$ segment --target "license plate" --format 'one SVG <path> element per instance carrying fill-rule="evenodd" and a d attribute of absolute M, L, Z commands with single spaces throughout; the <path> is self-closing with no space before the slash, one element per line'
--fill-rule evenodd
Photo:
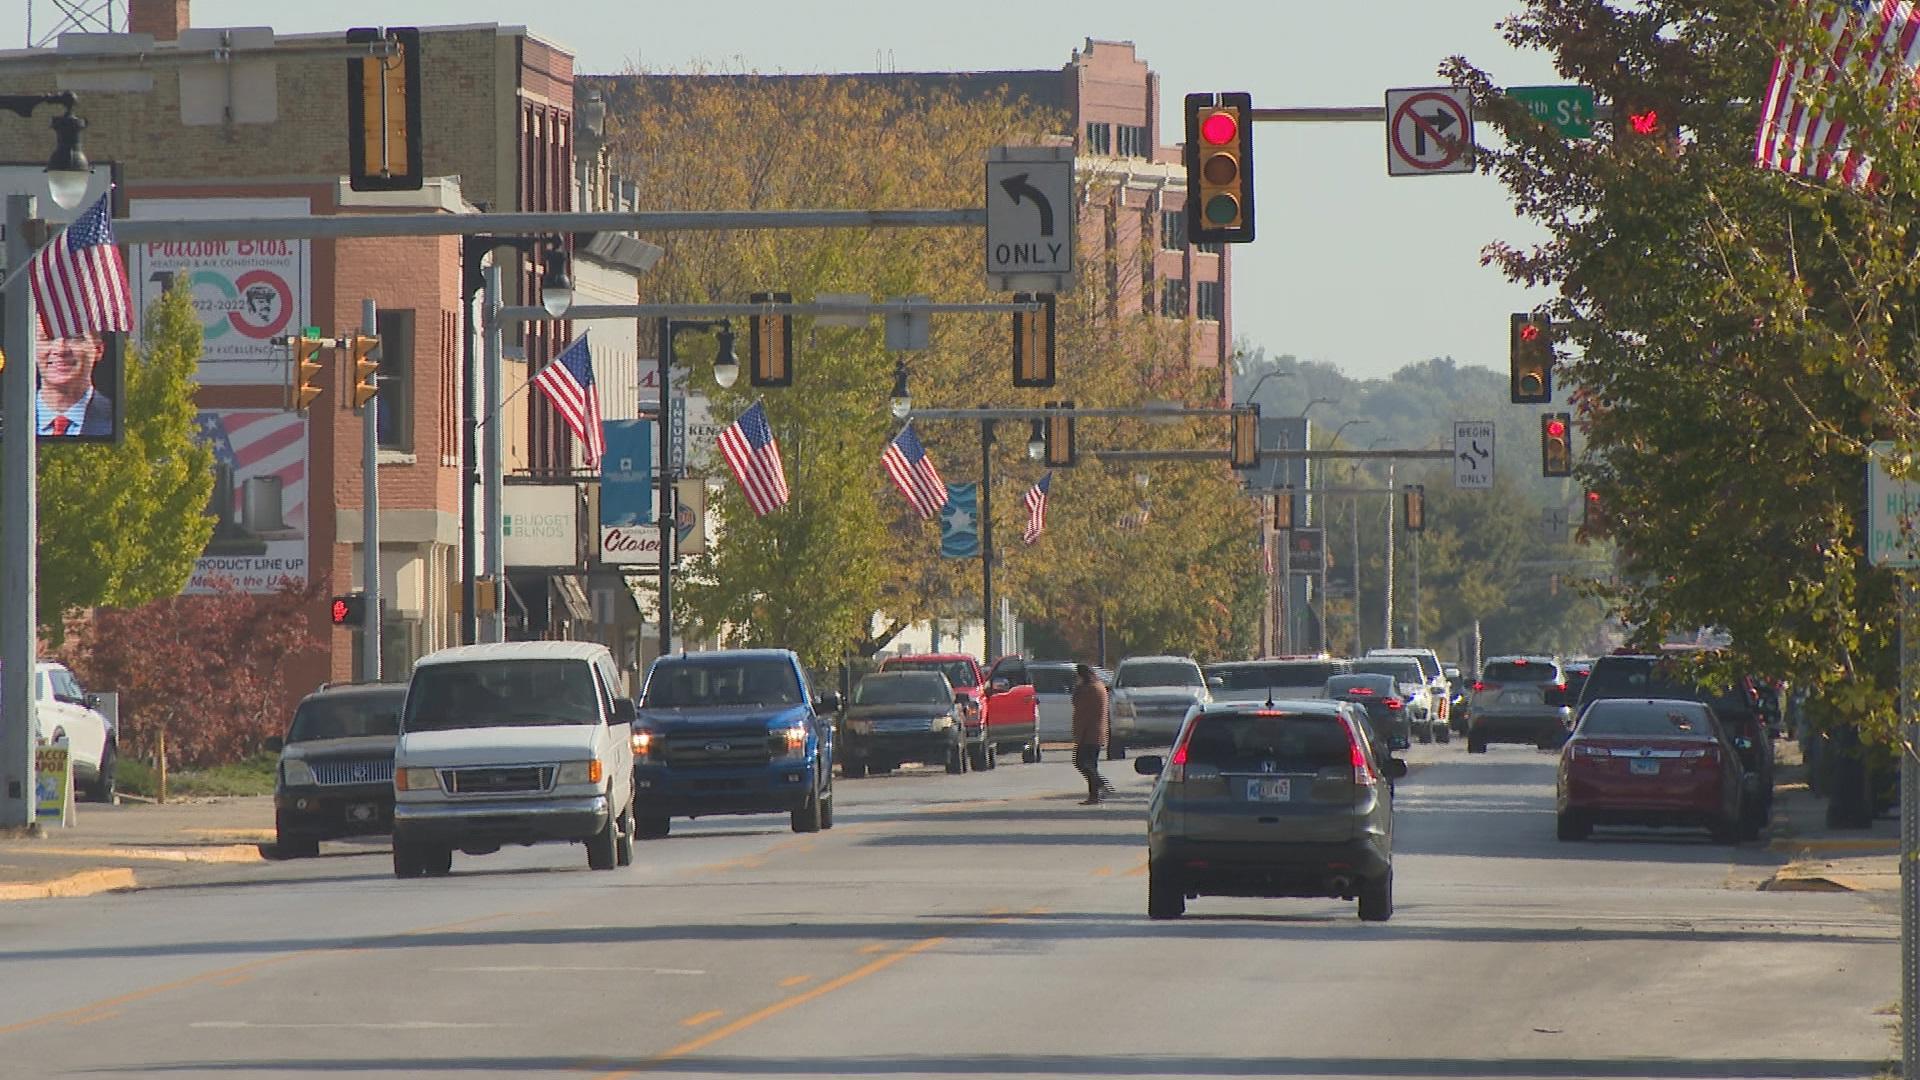
<path fill-rule="evenodd" d="M 1505 704 L 1537 704 L 1541 699 L 1535 691 L 1525 690 L 1503 692 L 1501 700 Z"/>
<path fill-rule="evenodd" d="M 1286 801 L 1290 799 L 1290 779 L 1282 778 L 1278 779 L 1256 779 L 1247 781 L 1247 799 L 1251 801 Z"/>
<path fill-rule="evenodd" d="M 378 816 L 378 805 L 373 803 L 350 804 L 346 809 L 347 819 L 354 822 L 370 822 L 376 820 Z"/>
<path fill-rule="evenodd" d="M 1655 760 L 1636 760 L 1629 761 L 1630 774 L 1635 775 L 1658 775 L 1660 768 L 1660 762 Z"/>

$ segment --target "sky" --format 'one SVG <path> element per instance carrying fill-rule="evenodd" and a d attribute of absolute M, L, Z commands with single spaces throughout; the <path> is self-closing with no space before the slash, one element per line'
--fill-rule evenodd
<path fill-rule="evenodd" d="M 1294 0 L 1045 0 L 932 3 L 921 0 L 569 0 L 541 5 L 486 0 L 193 0 L 192 24 L 203 27 L 268 25 L 281 32 L 316 32 L 358 25 L 518 24 L 577 53 L 576 71 L 681 70 L 700 65 L 769 72 L 922 71 L 1058 68 L 1088 38 L 1131 41 L 1161 80 L 1163 136 L 1181 131 L 1181 97 L 1191 91 L 1249 91 L 1256 107 L 1378 106 L 1388 88 L 1440 85 L 1435 69 L 1449 54 L 1464 54 L 1502 86 L 1560 83 L 1547 57 L 1510 48 L 1494 26 L 1522 0 L 1380 0 L 1364 5 Z M 1542 300 L 1479 263 L 1481 248 L 1493 239 L 1532 242 L 1545 234 L 1515 216 L 1502 186 L 1484 175 L 1388 178 L 1383 124 L 1261 124 L 1255 135 L 1257 240 L 1235 250 L 1234 330 L 1247 346 L 1335 364 L 1354 377 L 1383 377 L 1404 365 L 1443 355 L 1464 363 L 1504 369 L 1508 315 Z M 0 25 L 0 49 L 24 45 L 26 19 L 19 14 Z M 41 29 L 55 15 L 54 0 L 29 0 Z"/>

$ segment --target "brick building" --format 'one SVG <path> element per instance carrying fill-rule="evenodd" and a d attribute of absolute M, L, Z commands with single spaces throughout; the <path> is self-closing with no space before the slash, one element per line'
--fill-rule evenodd
<path fill-rule="evenodd" d="M 202 431 L 216 446 L 215 538 L 190 590 L 223 576 L 264 592 L 281 573 L 343 592 L 358 585 L 362 512 L 360 419 L 342 405 L 343 363 L 323 375 L 324 392 L 306 417 L 285 411 L 286 354 L 270 338 L 313 324 L 328 338 L 358 331 L 363 298 L 377 301 L 384 347 L 379 444 L 385 669 L 402 678 L 418 655 L 457 641 L 460 522 L 460 393 L 463 359 L 461 239 L 449 237 L 144 245 L 127 252 L 136 302 L 148 301 L 184 274 L 201 306 L 208 342 L 199 374 Z M 566 210 L 574 207 L 573 58 L 568 52 L 519 28 L 487 24 L 422 28 L 424 187 L 420 192 L 356 193 L 348 189 L 346 61 L 302 51 L 343 40 L 338 33 L 277 37 L 270 62 L 169 65 L 169 51 L 217 45 L 218 31 L 191 28 L 187 0 L 130 0 L 129 35 L 68 35 L 56 49 L 0 51 L 0 92 L 76 90 L 91 158 L 116 165 L 132 217 L 228 217 L 441 212 Z M 570 473 L 574 452 L 568 433 L 542 399 L 523 404 L 509 437 L 509 470 L 534 476 Z M 329 648 L 288 672 L 292 692 L 357 675 L 356 634 L 332 629 L 319 602 L 312 617 Z M 562 322 L 530 325 L 508 339 L 518 352 L 509 387 L 551 356 L 572 331 Z M 157 61 L 140 73 L 77 73 L 63 53 L 146 51 Z M 502 250 L 509 304 L 537 294 L 537 271 L 529 261 Z M 638 295 L 630 277 L 623 300 Z"/>

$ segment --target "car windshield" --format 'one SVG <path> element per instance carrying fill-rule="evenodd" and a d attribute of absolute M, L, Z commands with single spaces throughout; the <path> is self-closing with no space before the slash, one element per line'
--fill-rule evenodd
<path fill-rule="evenodd" d="M 1654 660 L 1641 658 L 1604 659 L 1596 664 L 1582 692 L 1589 699 L 1629 697 L 1666 697 L 1689 700 L 1698 698 L 1698 690 L 1669 677 L 1664 664 L 1657 671 Z"/>
<path fill-rule="evenodd" d="M 578 660 L 544 659 L 457 661 L 416 667 L 407 695 L 404 728 L 407 732 L 515 726 L 593 724 L 600 722 L 598 696 L 589 664 Z"/>
<path fill-rule="evenodd" d="M 1556 672 L 1554 665 L 1545 662 L 1525 660 L 1493 661 L 1486 665 L 1482 677 L 1484 681 L 1494 683 L 1554 682 Z"/>
<path fill-rule="evenodd" d="M 1030 665 L 1028 671 L 1031 683 L 1038 694 L 1071 694 L 1076 680 L 1075 672 L 1070 668 L 1043 667 Z"/>
<path fill-rule="evenodd" d="M 1385 658 L 1375 657 L 1353 661 L 1353 673 L 1367 673 L 1391 676 L 1401 683 L 1418 684 L 1427 682 L 1420 665 L 1414 658 Z"/>
<path fill-rule="evenodd" d="M 952 694 L 943 676 L 934 672 L 901 672 L 870 675 L 855 688 L 854 705 L 921 704 L 948 706 L 952 704 Z"/>
<path fill-rule="evenodd" d="M 1416 681 L 1426 682 L 1441 674 L 1441 667 L 1436 659 L 1424 653 L 1414 653 L 1404 655 L 1404 659 L 1411 661 L 1422 674 Z"/>
<path fill-rule="evenodd" d="M 1204 681 L 1197 665 L 1169 662 L 1145 662 L 1120 665 L 1113 684 L 1118 688 L 1161 687 L 1204 687 Z"/>
<path fill-rule="evenodd" d="M 963 660 L 889 660 L 884 663 L 882 670 L 890 672 L 897 671 L 931 671 L 943 674 L 952 687 L 976 687 L 975 669 L 972 664 Z"/>
<path fill-rule="evenodd" d="M 286 739 L 290 743 L 331 739 L 397 735 L 405 690 L 397 688 L 393 693 L 360 693 L 311 699 L 302 703 L 297 710 Z"/>
<path fill-rule="evenodd" d="M 802 702 L 800 686 L 792 665 L 786 660 L 771 657 L 716 660 L 678 658 L 657 662 L 649 676 L 643 705 L 653 708 L 696 708 L 750 705 L 790 705 Z"/>
<path fill-rule="evenodd" d="M 1707 710 L 1691 703 L 1661 703 L 1608 701 L 1597 703 L 1588 711 L 1581 724 L 1580 734 L 1594 736 L 1664 737 L 1679 736 L 1709 736 L 1713 734 L 1711 717 Z"/>
<path fill-rule="evenodd" d="M 1299 663 L 1260 663 L 1217 665 L 1207 669 L 1207 675 L 1222 679 L 1222 689 L 1232 691 L 1257 690 L 1271 688 L 1321 687 L 1332 677 L 1343 672 L 1344 668 L 1329 662 L 1303 662 Z"/>
<path fill-rule="evenodd" d="M 1335 676 L 1327 680 L 1326 689 L 1329 694 L 1345 694 L 1354 690 L 1364 690 L 1375 696 L 1391 696 L 1397 692 L 1397 682 L 1392 676 L 1369 674 Z"/>
<path fill-rule="evenodd" d="M 1187 766 L 1210 765 L 1228 771 L 1316 771 L 1322 768 L 1348 766 L 1352 759 L 1348 734 L 1344 724 L 1336 717 L 1325 715 L 1253 715 L 1241 713 L 1205 713 L 1195 719 L 1186 746 Z"/>

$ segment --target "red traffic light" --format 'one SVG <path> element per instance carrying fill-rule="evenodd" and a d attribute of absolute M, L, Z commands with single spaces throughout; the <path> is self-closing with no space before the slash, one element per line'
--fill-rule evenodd
<path fill-rule="evenodd" d="M 1539 339 L 1541 332 L 1540 328 L 1537 324 L 1529 322 L 1522 327 L 1520 331 L 1520 336 L 1523 341 L 1528 342 L 1533 342 Z"/>
<path fill-rule="evenodd" d="M 330 612 L 331 620 L 334 625 L 343 625 L 347 622 L 351 608 L 345 598 L 336 598 L 332 600 Z"/>
<path fill-rule="evenodd" d="M 1659 117 L 1656 110 L 1648 110 L 1644 112 L 1630 113 L 1629 118 L 1632 130 L 1635 134 L 1642 135 L 1654 134 L 1659 129 Z"/>
<path fill-rule="evenodd" d="M 1565 422 L 1557 418 L 1548 421 L 1546 428 L 1547 434 L 1553 438 L 1561 438 L 1566 434 L 1567 426 Z"/>
<path fill-rule="evenodd" d="M 1202 119 L 1199 128 L 1202 140 L 1210 145 L 1221 146 L 1232 142 L 1238 137 L 1238 122 L 1230 112 L 1220 111 L 1211 113 Z"/>

